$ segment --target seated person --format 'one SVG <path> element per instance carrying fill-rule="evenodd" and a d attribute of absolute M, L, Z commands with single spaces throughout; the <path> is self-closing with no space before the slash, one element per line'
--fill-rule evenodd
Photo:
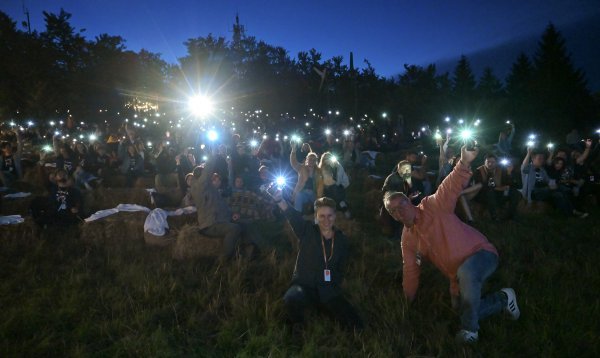
<path fill-rule="evenodd" d="M 533 201 L 547 201 L 551 202 L 567 217 L 574 217 L 586 218 L 588 214 L 575 210 L 569 197 L 564 192 L 559 190 L 555 181 L 550 179 L 544 167 L 544 153 L 534 153 L 532 148 L 528 146 L 527 153 L 521 165 L 522 183 L 523 183 L 522 194 L 529 204 Z"/>
<path fill-rule="evenodd" d="M 120 168 L 120 173 L 126 176 L 126 187 L 132 187 L 137 179 L 143 175 L 144 165 L 144 160 L 138 151 L 135 145 L 131 144 L 127 146 L 127 154 L 122 158 L 122 162 Z"/>
<path fill-rule="evenodd" d="M 0 145 L 1 154 L 0 173 L 0 185 L 7 187 L 11 186 L 13 182 L 21 178 L 22 178 L 21 165 L 21 158 L 23 145 L 21 137 L 18 131 L 14 130 L 17 140 L 17 150 L 13 151 L 13 145 L 9 142 L 2 142 Z"/>
<path fill-rule="evenodd" d="M 287 320 L 295 334 L 302 332 L 304 323 L 304 309 L 317 306 L 321 307 L 331 314 L 340 324 L 349 329 L 362 329 L 363 324 L 355 309 L 344 297 L 341 287 L 349 254 L 348 238 L 335 226 L 336 210 L 337 205 L 334 200 L 326 197 L 320 198 L 314 202 L 315 221 L 305 221 L 298 211 L 289 207 L 286 201 L 282 199 L 281 190 L 276 190 L 273 194 L 273 198 L 283 212 L 299 241 L 299 250 L 290 288 L 286 292 L 283 299 Z"/>
<path fill-rule="evenodd" d="M 34 200 L 31 205 L 32 216 L 35 222 L 41 225 L 70 225 L 79 223 L 81 221 L 80 217 L 82 208 L 82 196 L 78 189 L 73 187 L 73 181 L 64 169 L 57 169 L 53 175 L 49 187 L 50 194 L 48 198 L 42 199 L 46 202 Z"/>
<path fill-rule="evenodd" d="M 488 154 L 485 159 L 484 165 L 478 167 L 474 174 L 474 182 L 481 184 L 481 189 L 475 199 L 486 206 L 493 220 L 498 220 L 497 210 L 499 206 L 508 201 L 509 205 L 507 214 L 507 218 L 510 220 L 514 218 L 517 206 L 521 197 L 518 191 L 510 185 L 511 180 L 507 171 L 497 165 L 497 157 L 493 154 Z"/>
<path fill-rule="evenodd" d="M 319 181 L 320 184 L 317 188 L 317 196 L 320 197 L 326 196 L 331 198 L 338 203 L 339 209 L 344 213 L 345 217 L 349 219 L 351 216 L 348 205 L 346 201 L 346 189 L 349 185 L 349 179 L 343 167 L 332 153 L 326 151 L 322 156 L 318 167 L 322 180 Z"/>
<path fill-rule="evenodd" d="M 292 167 L 298 174 L 298 179 L 292 194 L 292 199 L 294 202 L 294 209 L 302 213 L 305 204 L 314 202 L 316 194 L 317 182 L 320 176 L 318 165 L 317 167 L 318 155 L 314 152 L 310 151 L 306 158 L 304 163 L 299 163 L 296 159 L 296 152 L 297 144 L 293 140 L 291 144 L 290 163 Z"/>

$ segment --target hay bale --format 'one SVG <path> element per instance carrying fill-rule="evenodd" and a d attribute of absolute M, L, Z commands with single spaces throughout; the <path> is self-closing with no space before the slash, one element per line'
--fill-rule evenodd
<path fill-rule="evenodd" d="M 171 216 L 167 217 L 169 228 L 168 232 L 163 236 L 156 236 L 151 234 L 147 232 L 144 232 L 144 240 L 147 245 L 161 247 L 166 247 L 174 244 L 182 228 L 195 225 L 197 222 L 197 213 L 192 213 L 194 214 L 189 214 L 177 216 Z"/>
<path fill-rule="evenodd" d="M 368 175 L 365 179 L 363 185 L 363 192 L 367 192 L 373 190 L 380 190 L 383 186 L 385 179 L 385 177 L 374 175 Z"/>
<path fill-rule="evenodd" d="M 383 193 L 379 190 L 371 190 L 365 193 L 364 200 L 364 205 L 365 203 L 364 209 L 367 214 L 372 216 L 373 215 L 378 216 L 380 209 L 383 204 Z"/>
<path fill-rule="evenodd" d="M 144 242 L 144 223 L 148 214 L 145 212 L 120 212 L 115 214 L 95 221 L 84 223 L 81 230 L 81 239 L 85 242 L 93 244 L 111 244 L 125 242 Z"/>
<path fill-rule="evenodd" d="M 221 254 L 222 238 L 213 238 L 202 235 L 199 231 L 197 226 L 185 225 L 179 232 L 172 251 L 172 258 L 176 260 L 182 260 L 201 257 L 216 257 Z"/>
<path fill-rule="evenodd" d="M 30 217 L 26 217 L 24 223 L 9 225 L 4 225 L 0 226 L 1 237 L 0 244 L 3 250 L 5 250 L 11 247 L 30 247 L 39 240 L 40 228 Z"/>
<path fill-rule="evenodd" d="M 30 196 L 22 198 L 2 198 L 1 202 L 0 213 L 2 215 L 17 215 L 25 216 L 29 214 L 29 210 L 31 203 L 35 197 L 34 195 L 30 195 Z"/>
<path fill-rule="evenodd" d="M 114 208 L 121 203 L 128 204 L 137 204 L 149 208 L 152 206 L 150 196 L 146 190 L 137 188 L 100 188 L 87 192 L 84 197 L 84 208 L 89 214 L 101 210 Z"/>
<path fill-rule="evenodd" d="M 134 188 L 146 189 L 147 188 L 154 188 L 154 184 L 155 184 L 153 176 L 142 176 L 137 179 L 134 184 Z"/>

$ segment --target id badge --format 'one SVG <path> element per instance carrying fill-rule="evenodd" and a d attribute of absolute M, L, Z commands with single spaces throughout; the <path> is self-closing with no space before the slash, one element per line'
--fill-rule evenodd
<path fill-rule="evenodd" d="M 324 272 L 324 281 L 326 282 L 330 282 L 331 280 L 331 274 L 329 269 L 325 269 Z"/>

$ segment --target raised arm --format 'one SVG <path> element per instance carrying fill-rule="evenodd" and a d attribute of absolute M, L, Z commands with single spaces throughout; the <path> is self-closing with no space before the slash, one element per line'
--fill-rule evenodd
<path fill-rule="evenodd" d="M 473 151 L 468 151 L 464 145 L 461 149 L 461 158 L 452 171 L 442 182 L 438 188 L 437 192 L 431 196 L 432 200 L 435 200 L 435 204 L 443 210 L 449 212 L 453 212 L 458 198 L 467 184 L 472 175 L 471 166 L 472 161 L 476 158 L 479 152 L 478 148 Z"/>
<path fill-rule="evenodd" d="M 298 172 L 299 172 L 301 165 L 302 164 L 297 161 L 296 154 L 297 144 L 293 141 L 292 140 L 291 145 L 290 160 L 290 164 L 295 171 Z"/>
<path fill-rule="evenodd" d="M 533 149 L 530 147 L 527 148 L 527 153 L 521 165 L 521 172 L 523 173 L 527 168 L 530 162 L 532 151 Z"/>
<path fill-rule="evenodd" d="M 577 158 L 576 163 L 579 165 L 583 165 L 585 161 L 588 157 L 590 153 L 591 149 L 592 141 L 591 139 L 587 139 L 585 142 L 585 149 L 583 153 Z"/>

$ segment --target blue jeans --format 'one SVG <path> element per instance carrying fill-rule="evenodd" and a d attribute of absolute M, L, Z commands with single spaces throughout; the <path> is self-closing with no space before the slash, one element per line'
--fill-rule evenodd
<path fill-rule="evenodd" d="M 543 201 L 551 201 L 566 217 L 573 216 L 573 206 L 568 195 L 564 192 L 560 190 L 554 190 L 547 188 L 537 188 L 533 190 L 531 196 L 532 200 Z"/>
<path fill-rule="evenodd" d="M 479 320 L 502 311 L 507 303 L 507 299 L 505 295 L 499 291 L 481 298 L 481 290 L 484 283 L 487 279 L 495 270 L 498 264 L 498 257 L 494 253 L 484 250 L 480 250 L 465 260 L 462 265 L 458 268 L 457 275 L 460 291 L 460 315 L 462 328 L 474 332 L 479 330 Z"/>
<path fill-rule="evenodd" d="M 296 195 L 294 203 L 294 209 L 299 212 L 302 213 L 303 211 L 303 207 L 305 203 L 309 203 L 313 204 L 316 199 L 315 194 L 312 190 L 304 189 L 300 191 L 296 194 Z"/>

